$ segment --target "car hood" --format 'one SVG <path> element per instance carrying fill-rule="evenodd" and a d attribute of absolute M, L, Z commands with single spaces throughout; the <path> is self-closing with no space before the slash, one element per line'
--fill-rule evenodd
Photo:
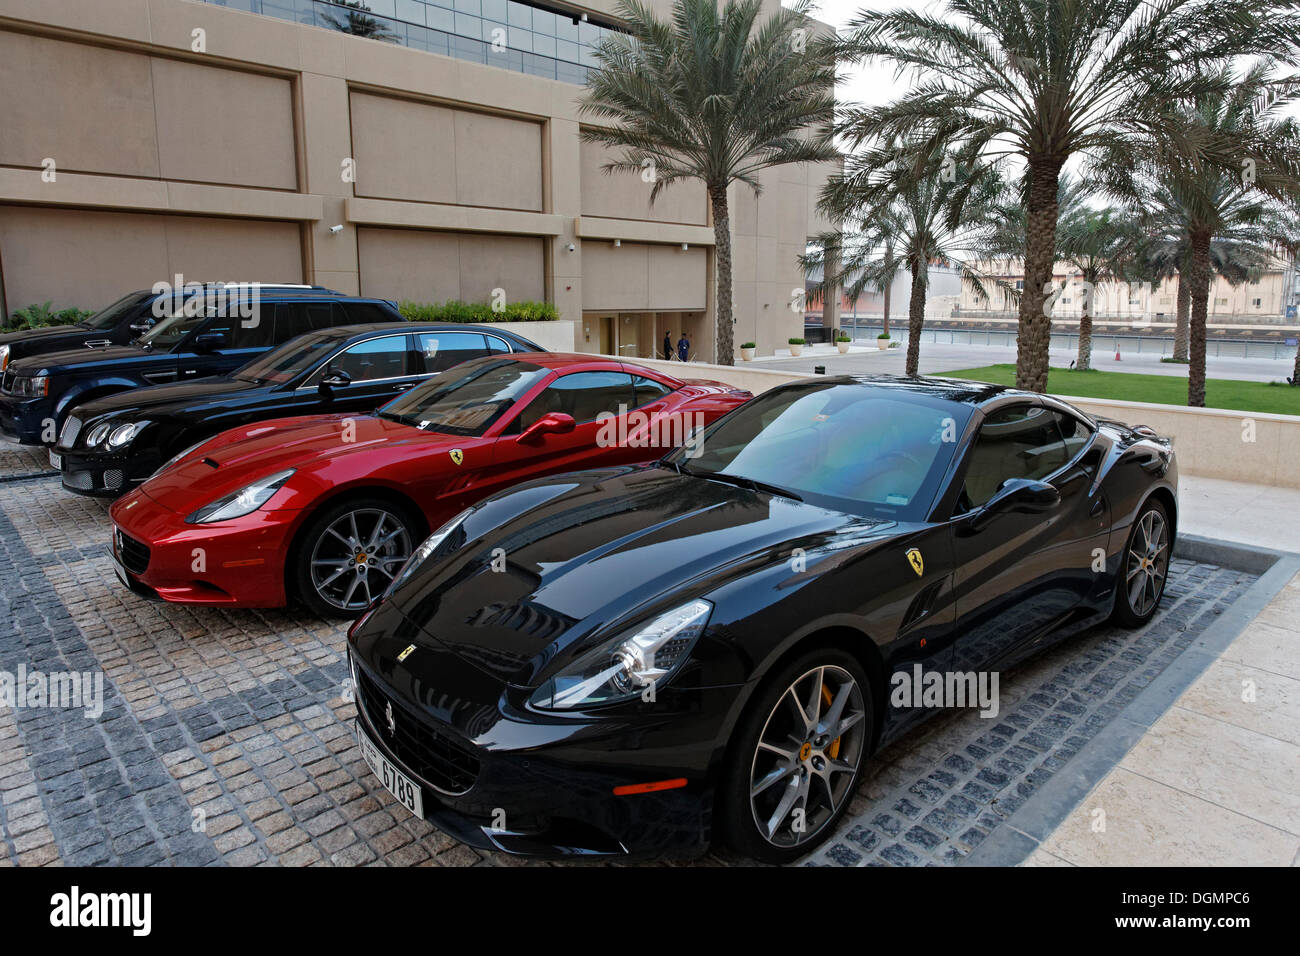
<path fill-rule="evenodd" d="M 563 475 L 526 485 L 486 502 L 462 526 L 470 541 L 447 555 L 436 554 L 387 600 L 430 639 L 503 682 L 531 688 L 568 660 L 631 625 L 717 589 L 748 572 L 790 560 L 792 548 L 818 549 L 830 542 L 858 542 L 889 537 L 896 523 L 859 517 L 654 466 Z"/>
<path fill-rule="evenodd" d="M 216 499 L 282 470 L 295 469 L 294 479 L 268 503 L 265 510 L 292 510 L 305 507 L 332 484 L 328 468 L 341 459 L 367 455 L 364 468 L 371 473 L 394 461 L 431 446 L 464 444 L 466 440 L 423 432 L 418 429 L 372 415 L 333 414 L 269 420 L 225 431 L 204 445 L 201 451 L 150 479 L 137 490 L 177 514 L 187 514 Z M 360 470 L 353 466 L 350 473 L 354 475 Z"/>
<path fill-rule="evenodd" d="M 124 363 L 131 360 L 138 361 L 152 356 L 169 355 L 167 351 L 150 351 L 137 346 L 119 345 L 93 348 L 84 347 L 68 349 L 18 359 L 10 363 L 9 368 L 19 375 L 27 376 L 41 374 L 73 374 L 90 369 L 102 368 L 107 363 Z"/>
<path fill-rule="evenodd" d="M 222 399 L 228 396 L 241 396 L 268 386 L 225 376 L 219 376 L 174 383 L 137 388 L 80 405 L 76 415 L 84 422 L 103 415 L 110 415 L 123 420 L 147 419 L 155 420 L 191 410 L 194 405 Z"/>
<path fill-rule="evenodd" d="M 83 335 L 89 336 L 92 332 L 84 327 L 73 325 L 57 325 L 30 329 L 23 329 L 0 333 L 0 345 L 9 344 L 16 342 L 30 342 L 64 336 Z M 102 335 L 110 334 L 106 332 Z"/>

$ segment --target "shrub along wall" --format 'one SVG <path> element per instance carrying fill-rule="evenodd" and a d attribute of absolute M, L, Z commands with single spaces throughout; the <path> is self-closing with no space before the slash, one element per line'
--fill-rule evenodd
<path fill-rule="evenodd" d="M 432 304 L 404 301 L 399 304 L 399 310 L 408 321 L 470 323 L 555 321 L 559 318 L 558 310 L 553 304 L 545 302 L 524 301 L 505 304 L 498 312 L 488 303 L 471 303 L 452 300 L 441 304 Z"/>

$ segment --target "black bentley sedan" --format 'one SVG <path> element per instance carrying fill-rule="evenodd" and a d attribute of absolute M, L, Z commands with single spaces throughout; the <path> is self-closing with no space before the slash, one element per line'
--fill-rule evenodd
<path fill-rule="evenodd" d="M 843 813 L 870 755 L 950 699 L 908 685 L 964 686 L 1088 625 L 1110 619 L 1130 628 L 1150 620 L 1163 596 L 1177 516 L 1175 460 L 1169 443 L 1147 429 L 1094 419 L 1053 398 L 978 383 L 930 378 L 820 377 L 775 388 L 730 413 L 656 465 L 572 473 L 517 486 L 457 516 L 420 545 L 383 598 L 350 630 L 349 650 L 357 691 L 359 744 L 373 771 L 407 808 L 471 844 L 519 853 L 640 855 L 699 850 L 716 837 L 760 861 L 791 862 L 826 839 Z"/>
<path fill-rule="evenodd" d="M 227 373 L 304 332 L 338 325 L 397 321 L 402 318 L 395 305 L 387 300 L 348 297 L 321 287 L 256 283 L 215 283 L 184 288 L 149 299 L 152 326 L 123 345 L 86 342 L 54 352 L 41 351 L 21 357 L 11 357 L 0 378 L 0 440 L 30 444 L 53 445 L 71 410 L 84 403 L 130 389 Z"/>
<path fill-rule="evenodd" d="M 67 420 L 49 459 L 61 472 L 64 487 L 81 494 L 115 498 L 140 484 L 170 459 L 226 429 L 268 419 L 304 415 L 371 411 L 428 377 L 469 359 L 500 353 L 544 351 L 535 343 L 503 330 L 481 330 L 461 325 L 398 322 L 327 328 L 295 338 L 228 375 L 132 390 L 79 406 Z"/>

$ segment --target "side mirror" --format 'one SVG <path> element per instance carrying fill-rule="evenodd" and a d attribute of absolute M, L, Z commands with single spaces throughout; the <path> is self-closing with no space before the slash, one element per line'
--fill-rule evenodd
<path fill-rule="evenodd" d="M 342 370 L 332 370 L 325 374 L 321 379 L 318 387 L 322 391 L 327 391 L 334 388 L 341 388 L 350 385 L 352 381 L 350 375 Z"/>
<path fill-rule="evenodd" d="M 196 336 L 193 347 L 195 352 L 202 353 L 207 353 L 214 352 L 226 346 L 226 336 L 224 333 L 216 332 L 214 333 L 202 333 Z"/>
<path fill-rule="evenodd" d="M 1004 513 L 1043 513 L 1060 502 L 1060 492 L 1054 485 L 1042 481 L 1024 478 L 1012 478 L 1003 483 L 989 501 L 970 515 L 967 524 L 972 531 L 977 531 L 996 515 Z"/>
<path fill-rule="evenodd" d="M 523 431 L 519 438 L 521 442 L 539 441 L 545 434 L 565 434 L 573 431 L 576 423 L 572 416 L 566 413 L 555 412 L 544 415 Z"/>

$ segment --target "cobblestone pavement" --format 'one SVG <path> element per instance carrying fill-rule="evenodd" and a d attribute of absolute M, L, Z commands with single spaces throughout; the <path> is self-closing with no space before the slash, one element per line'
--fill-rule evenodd
<path fill-rule="evenodd" d="M 94 721 L 77 709 L 0 708 L 0 866 L 57 864 L 520 865 L 520 860 L 467 848 L 405 812 L 369 773 L 351 737 L 354 706 L 346 697 L 345 628 L 300 610 L 238 611 L 174 606 L 143 600 L 118 585 L 107 557 L 107 504 L 65 493 L 50 472 L 37 478 L 41 455 L 0 446 L 0 670 L 104 672 L 104 713 Z M 1002 678 L 999 717 L 983 720 L 974 711 L 941 715 L 876 758 L 837 837 L 806 862 L 824 865 L 949 864 L 997 834 L 1005 819 L 1094 736 L 1255 579 L 1245 573 L 1175 561 L 1162 615 L 1140 632 L 1100 629 L 1078 636 Z M 696 862 L 731 865 L 742 861 L 719 852 Z"/>

